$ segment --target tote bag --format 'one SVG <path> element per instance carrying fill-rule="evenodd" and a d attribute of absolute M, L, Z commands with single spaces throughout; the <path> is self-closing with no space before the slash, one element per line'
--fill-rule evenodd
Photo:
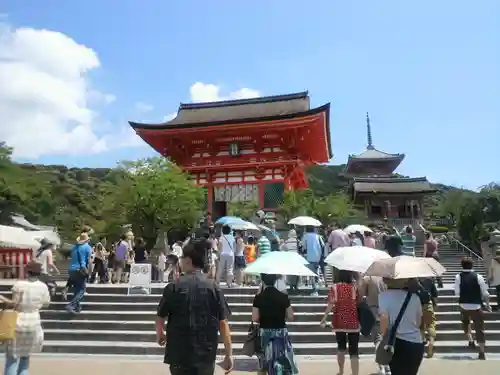
<path fill-rule="evenodd" d="M 259 333 L 259 328 L 257 324 L 251 323 L 248 330 L 248 334 L 243 345 L 242 351 L 245 356 L 251 357 L 255 354 L 259 353 L 261 350 L 261 337 Z"/>

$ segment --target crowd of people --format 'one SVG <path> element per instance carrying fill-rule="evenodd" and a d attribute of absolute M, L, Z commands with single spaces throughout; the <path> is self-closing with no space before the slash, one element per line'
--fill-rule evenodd
<path fill-rule="evenodd" d="M 290 288 L 288 292 L 280 286 L 281 275 L 261 274 L 257 279 L 244 274 L 244 267 L 270 251 L 297 251 L 305 257 L 311 270 L 325 276 L 324 258 L 339 247 L 362 246 L 385 249 L 391 256 L 414 255 L 416 239 L 411 228 L 406 228 L 402 234 L 395 230 L 378 233 L 371 232 L 346 234 L 340 227 L 333 227 L 325 234 L 321 234 L 313 227 L 306 227 L 300 232 L 291 228 L 285 241 L 281 239 L 271 223 L 268 232 L 255 237 L 222 225 L 219 237 L 212 230 L 204 231 L 201 236 L 173 243 L 170 249 L 162 249 L 155 258 L 158 281 L 173 280 L 166 285 L 158 308 L 156 328 L 158 344 L 166 346 L 165 362 L 170 364 L 171 374 L 213 374 L 219 333 L 223 339 L 226 356 L 221 365 L 229 372 L 232 368 L 232 348 L 230 328 L 228 322 L 231 312 L 219 286 L 223 278 L 229 287 L 236 285 L 259 284 L 260 288 L 254 297 L 251 324 L 257 328 L 259 344 L 256 350 L 260 372 L 275 375 L 299 373 L 286 323 L 295 318 L 289 294 L 310 280 L 290 277 L 286 280 Z M 433 357 L 436 335 L 437 279 L 389 279 L 367 276 L 344 270 L 336 270 L 325 305 L 324 317 L 318 324 L 331 329 L 337 343 L 338 374 L 343 375 L 347 354 L 353 375 L 359 375 L 359 343 L 361 335 L 372 335 L 375 353 L 395 325 L 396 329 L 392 357 L 388 364 L 379 363 L 379 374 L 417 375 L 427 345 L 427 357 Z M 50 302 L 50 272 L 60 272 L 54 263 L 51 244 L 43 241 L 28 269 L 28 279 L 14 283 L 12 298 L 1 297 L 1 303 L 16 307 L 18 314 L 16 337 L 6 343 L 5 375 L 28 375 L 30 354 L 42 351 L 43 333 L 39 311 Z M 66 308 L 72 314 L 79 314 L 87 282 L 121 282 L 126 280 L 130 263 L 151 261 L 153 256 L 141 239 L 134 240 L 132 232 L 126 232 L 118 242 L 107 251 L 104 238 L 92 246 L 89 230 L 84 229 L 79 235 L 72 250 L 68 282 L 64 291 L 72 290 L 72 297 Z M 485 359 L 484 310 L 490 310 L 488 284 L 493 278 L 487 280 L 473 271 L 473 260 L 466 257 L 461 260 L 462 272 L 456 275 L 454 289 L 457 296 L 463 330 L 470 349 L 478 347 L 479 359 Z M 437 242 L 427 233 L 423 256 L 439 259 Z M 368 331 L 359 309 L 360 303 L 365 304 L 371 312 L 373 322 Z M 317 295 L 318 281 L 311 278 L 312 293 Z M 492 259 L 492 267 L 500 264 L 500 253 Z M 471 321 L 475 331 L 475 341 L 472 335 Z"/>

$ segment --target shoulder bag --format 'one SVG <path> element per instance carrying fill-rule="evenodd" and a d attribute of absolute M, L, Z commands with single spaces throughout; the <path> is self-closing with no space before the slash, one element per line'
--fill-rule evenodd
<path fill-rule="evenodd" d="M 0 310 L 0 342 L 5 342 L 11 340 L 13 340 L 16 336 L 17 321 L 18 315 L 19 306 L 22 302 L 22 300 L 25 292 L 21 291 L 19 297 L 17 304 L 11 309 L 6 309 Z"/>
<path fill-rule="evenodd" d="M 377 344 L 375 356 L 376 356 L 376 363 L 380 365 L 389 365 L 392 359 L 394 352 L 394 345 L 396 338 L 397 329 L 406 310 L 412 296 L 412 292 L 408 292 L 394 323 L 385 333 L 382 338 L 380 342 Z"/>
<path fill-rule="evenodd" d="M 243 345 L 242 351 L 245 356 L 251 357 L 261 352 L 261 339 L 260 332 L 258 324 L 252 322 L 248 329 L 248 334 Z"/>
<path fill-rule="evenodd" d="M 79 271 L 83 276 L 88 276 L 88 267 L 84 265 L 82 261 L 82 257 L 80 253 L 79 248 L 76 249 L 78 262 L 80 266 Z"/>

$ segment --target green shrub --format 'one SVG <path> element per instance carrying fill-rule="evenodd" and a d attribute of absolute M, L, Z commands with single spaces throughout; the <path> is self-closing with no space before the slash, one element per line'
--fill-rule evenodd
<path fill-rule="evenodd" d="M 445 226 L 439 226 L 435 225 L 437 226 L 430 226 L 426 228 L 429 232 L 437 234 L 447 233 L 449 230 L 449 228 Z"/>

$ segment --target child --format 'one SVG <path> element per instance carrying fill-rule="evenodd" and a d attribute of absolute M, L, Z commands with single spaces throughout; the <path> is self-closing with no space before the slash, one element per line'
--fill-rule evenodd
<path fill-rule="evenodd" d="M 257 255 L 256 251 L 255 240 L 253 237 L 248 237 L 247 240 L 247 244 L 245 245 L 244 252 L 246 265 L 248 265 L 256 260 Z M 244 283 L 245 285 L 249 285 L 254 283 L 253 277 L 251 275 L 245 274 L 244 279 Z"/>

